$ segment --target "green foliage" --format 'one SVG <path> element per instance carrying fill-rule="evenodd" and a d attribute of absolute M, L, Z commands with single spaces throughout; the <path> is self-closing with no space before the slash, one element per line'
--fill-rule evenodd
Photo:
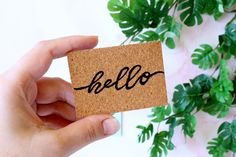
<path fill-rule="evenodd" d="M 234 153 L 236 152 L 236 120 L 234 119 L 231 123 L 227 122 L 222 123 L 219 128 L 218 131 L 218 137 L 213 139 L 209 142 L 207 147 L 209 154 L 210 154 L 214 157 L 226 157 L 226 153 L 230 151 Z"/>
<path fill-rule="evenodd" d="M 211 68 L 218 63 L 219 59 L 219 57 L 215 50 L 209 45 L 205 44 L 204 44 L 200 46 L 202 48 L 198 48 L 193 51 L 195 52 L 192 56 L 192 63 L 196 65 L 198 65 L 199 68 L 203 69 L 207 69 Z"/>
<path fill-rule="evenodd" d="M 148 0 L 136 0 L 132 1 L 126 0 L 119 1 L 121 0 L 109 0 L 108 4 L 108 8 L 113 19 L 116 23 L 118 23 L 124 34 L 128 37 L 135 36 L 141 32 L 144 28 L 155 28 L 162 17 L 166 16 L 168 12 L 168 4 L 161 0 L 150 0 L 150 4 Z"/>
<path fill-rule="evenodd" d="M 236 24 L 232 24 L 232 23 L 228 25 L 227 24 L 225 34 L 219 36 L 219 42 L 220 46 L 218 50 L 225 56 L 225 59 L 229 59 L 232 56 L 236 57 L 236 50 L 235 52 L 236 46 Z"/>
<path fill-rule="evenodd" d="M 147 21 L 146 20 L 143 16 L 144 16 L 144 14 L 140 14 L 138 10 L 136 8 L 134 11 L 132 10 L 131 9 L 132 6 L 128 6 L 128 0 L 121 0 L 123 1 L 117 0 L 110 0 L 108 3 L 108 8 L 111 12 L 111 15 L 115 22 L 117 22 L 122 30 L 123 33 L 128 37 L 129 37 L 141 31 L 147 25 Z"/>
<path fill-rule="evenodd" d="M 196 24 L 200 25 L 203 21 L 200 10 L 201 11 L 203 7 L 202 1 L 203 3 L 203 0 L 179 0 L 178 10 L 181 11 L 180 17 L 181 21 L 182 21 L 188 26 L 194 26 Z"/>
<path fill-rule="evenodd" d="M 216 20 L 220 19 L 220 18 L 224 13 L 224 7 L 223 0 L 216 0 L 216 5 L 215 3 L 216 7 L 214 10 L 214 17 Z"/>
<path fill-rule="evenodd" d="M 170 142 L 172 138 L 173 137 L 175 128 L 179 125 L 178 124 L 175 116 L 171 115 L 173 116 L 168 117 L 168 119 L 166 121 L 166 125 L 169 125 L 169 133 L 168 135 L 169 137 Z"/>
<path fill-rule="evenodd" d="M 171 113 L 171 106 L 169 105 L 167 106 L 155 107 L 151 110 L 152 112 L 152 113 L 149 117 L 153 119 L 150 121 L 155 122 L 160 122 L 164 120 L 167 115 L 168 117 Z"/>
<path fill-rule="evenodd" d="M 184 116 L 180 118 L 177 122 L 180 126 L 182 123 L 182 129 L 185 136 L 188 136 L 192 138 L 195 132 L 196 125 L 197 121 L 195 116 L 188 113 L 189 114 L 184 114 Z"/>
<path fill-rule="evenodd" d="M 140 134 L 138 136 L 138 142 L 144 143 L 145 141 L 150 139 L 150 138 L 153 134 L 153 124 L 150 123 L 147 127 L 139 125 L 138 127 L 137 125 L 137 128 L 142 130 Z"/>
<path fill-rule="evenodd" d="M 209 15 L 213 15 L 216 20 L 218 20 L 222 17 L 226 10 L 232 9 L 230 8 L 236 3 L 235 0 L 208 0 L 206 1 L 202 0 L 202 5 L 204 6 L 202 11 L 200 12 L 203 13 L 207 13 Z"/>
<path fill-rule="evenodd" d="M 180 38 L 180 30 L 182 29 L 182 25 L 176 21 L 173 17 L 169 16 L 167 16 L 162 19 L 157 28 L 156 31 L 159 35 L 160 36 L 160 40 L 166 44 L 168 48 L 175 48 L 175 43 L 174 39 L 177 37 L 178 38 Z"/>
<path fill-rule="evenodd" d="M 115 22 L 119 24 L 119 26 L 128 39 L 131 38 L 130 40 L 136 42 L 145 42 L 150 41 L 159 40 L 163 42 L 170 48 L 175 48 L 175 39 L 180 37 L 180 32 L 182 27 L 182 23 L 178 22 L 174 17 L 176 10 L 180 12 L 180 20 L 187 26 L 200 25 L 203 21 L 202 15 L 204 14 L 213 15 L 217 21 L 225 12 L 225 11 L 230 9 L 236 4 L 236 0 L 172 0 L 108 0 L 108 7 L 111 16 Z M 227 35 L 220 37 L 220 39 L 224 43 L 222 49 L 229 49 L 233 42 L 229 36 Z M 174 6 L 172 16 L 170 16 L 170 12 Z M 232 50 L 231 52 L 236 56 L 236 52 Z"/>
<path fill-rule="evenodd" d="M 232 123 L 226 122 L 225 122 L 219 127 L 218 132 L 218 137 L 223 139 L 222 144 L 223 142 L 223 147 L 224 145 L 226 149 L 231 151 L 235 153 L 236 151 L 236 120 L 233 120 Z"/>
<path fill-rule="evenodd" d="M 210 92 L 211 96 L 215 99 L 221 103 L 232 103 L 232 99 L 233 100 L 231 92 L 233 91 L 233 83 L 229 78 L 229 71 L 227 67 L 226 62 L 225 60 L 221 60 L 220 67 L 220 74 L 218 80 L 215 82 L 214 83 L 212 88 Z"/>
<path fill-rule="evenodd" d="M 192 80 L 189 81 L 193 83 L 192 84 L 196 86 L 200 86 L 201 88 L 201 90 L 202 96 L 206 98 L 206 94 L 207 96 L 209 92 L 212 87 L 212 86 L 215 81 L 215 80 L 212 76 L 204 75 L 206 74 L 201 74 L 197 76 Z"/>
<path fill-rule="evenodd" d="M 117 0 L 109 0 L 108 4 L 108 8 L 113 19 L 117 23 L 118 23 L 123 32 L 128 38 L 131 37 L 131 41 L 138 42 L 145 42 L 149 41 L 160 40 L 166 43 L 169 48 L 174 48 L 175 46 L 174 38 L 179 38 L 182 25 L 179 23 L 172 17 L 168 15 L 169 10 L 171 5 L 175 2 L 172 0 L 121 0 L 123 1 Z M 152 30 L 156 27 L 156 31 Z M 144 30 L 148 28 L 150 30 Z"/>
<path fill-rule="evenodd" d="M 218 11 L 218 7 L 216 6 L 217 4 L 216 0 L 209 0 L 205 1 L 204 5 L 203 3 L 204 6 L 201 11 L 202 14 L 207 13 L 205 14 L 212 15 Z"/>
<path fill-rule="evenodd" d="M 217 116 L 217 118 L 222 118 L 228 115 L 229 110 L 231 106 L 231 103 L 221 103 L 213 99 L 214 100 L 210 99 L 209 99 L 207 103 L 203 108 L 202 110 L 205 112 L 209 113 L 210 115 Z"/>
<path fill-rule="evenodd" d="M 224 7 L 226 10 L 231 8 L 232 7 L 236 4 L 236 0 L 223 0 Z"/>
<path fill-rule="evenodd" d="M 175 88 L 176 89 L 173 95 L 173 99 L 172 99 L 174 108 L 173 106 L 174 113 L 180 113 L 184 111 L 185 112 L 192 112 L 195 108 L 198 112 L 201 109 L 205 102 L 206 96 L 209 95 L 209 92 L 213 84 L 214 79 L 213 78 L 203 74 L 200 75 L 195 77 L 194 79 L 190 80 L 190 83 L 186 83 L 177 85 Z"/>
<path fill-rule="evenodd" d="M 112 17 L 114 21 L 118 23 L 122 21 L 120 18 L 120 14 L 122 10 L 126 9 L 128 6 L 128 1 L 126 0 L 121 0 L 123 1 L 117 0 L 110 0 L 108 3 L 108 8 L 111 12 L 110 14 Z"/>
<path fill-rule="evenodd" d="M 226 150 L 223 144 L 223 139 L 221 138 L 215 138 L 210 141 L 208 143 L 207 150 L 208 148 L 208 153 L 212 155 L 212 157 L 226 157 L 225 152 L 226 154 Z"/>
<path fill-rule="evenodd" d="M 231 9 L 236 5 L 236 0 L 109 0 L 108 4 L 108 8 L 113 19 L 117 23 L 128 39 L 124 42 L 131 41 L 140 43 L 159 40 L 164 43 L 171 49 L 177 47 L 175 42 L 180 36 L 181 30 L 183 25 L 190 27 L 202 24 L 203 20 L 203 14 L 207 14 L 218 20 L 225 14 L 234 14 L 234 17 L 225 25 L 225 33 L 219 36 L 219 42 L 214 48 L 208 44 L 201 44 L 194 52 L 192 56 L 192 63 L 204 70 L 213 69 L 212 75 L 201 74 L 190 80 L 189 82 L 176 85 L 172 100 L 172 105 L 156 107 L 151 110 L 150 121 L 147 127 L 140 125 L 136 127 L 142 131 L 138 136 L 138 141 L 142 143 L 148 140 L 153 140 L 150 155 L 152 157 L 159 157 L 167 155 L 168 151 L 175 149 L 172 140 L 176 128 L 181 127 L 184 135 L 191 138 L 194 136 L 197 120 L 195 113 L 202 111 L 218 118 L 226 117 L 228 115 L 230 108 L 236 104 L 236 76 L 233 81 L 230 78 L 230 73 L 227 65 L 227 61 L 232 58 L 236 59 L 236 11 Z M 231 122 L 225 122 L 218 128 L 218 137 L 213 139 L 207 145 L 208 153 L 214 157 L 226 157 L 228 153 L 236 153 L 236 119 Z M 156 123 L 158 126 L 163 123 L 167 126 L 167 130 L 159 131 L 159 127 L 155 128 Z M 179 19 L 174 16 L 179 14 Z M 154 130 L 157 131 L 153 138 Z"/>
<path fill-rule="evenodd" d="M 220 71 L 218 79 L 215 81 L 214 82 L 210 91 L 210 97 L 206 105 L 204 105 L 203 110 L 204 111 L 212 115 L 216 115 L 219 118 L 225 117 L 228 113 L 233 101 L 233 97 L 231 92 L 234 90 L 233 83 L 229 78 L 229 72 L 227 68 L 226 62 L 223 60 L 221 60 L 220 67 Z"/>
<path fill-rule="evenodd" d="M 189 112 L 193 111 L 195 105 L 200 105 L 204 102 L 203 101 L 201 97 L 201 90 L 199 86 L 192 86 L 191 84 L 187 83 L 186 83 L 182 85 L 178 85 L 175 87 L 176 91 L 174 93 L 172 101 L 173 101 L 174 105 L 174 113 L 179 113 L 184 111 L 188 111 Z"/>
<path fill-rule="evenodd" d="M 162 131 L 160 132 L 155 134 L 155 135 L 152 146 L 151 147 L 151 157 L 160 157 L 164 154 L 167 155 L 168 150 L 173 150 L 174 146 L 174 145 L 168 138 L 168 134 L 170 134 L 166 131 Z"/>
<path fill-rule="evenodd" d="M 154 31 L 147 31 L 141 34 L 139 34 L 136 38 L 135 37 L 133 41 L 135 42 L 139 42 L 140 43 L 152 41 L 159 40 L 159 35 Z"/>

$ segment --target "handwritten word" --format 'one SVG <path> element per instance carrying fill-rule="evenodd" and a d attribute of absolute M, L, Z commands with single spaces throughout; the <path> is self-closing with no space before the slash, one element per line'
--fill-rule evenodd
<path fill-rule="evenodd" d="M 131 68 L 127 67 L 122 68 L 118 74 L 115 82 L 112 81 L 112 79 L 107 79 L 103 85 L 102 83 L 98 81 L 103 77 L 104 73 L 105 72 L 101 71 L 97 72 L 95 76 L 93 78 L 90 84 L 86 86 L 82 87 L 74 88 L 74 90 L 82 90 L 87 88 L 88 89 L 88 93 L 92 93 L 94 91 L 95 94 L 97 94 L 101 92 L 106 88 L 109 88 L 114 86 L 116 90 L 120 90 L 124 88 L 128 90 L 132 89 L 138 82 L 142 85 L 145 85 L 152 76 L 159 74 L 164 74 L 164 72 L 162 71 L 157 71 L 153 73 L 148 72 L 146 71 L 142 73 L 139 77 L 136 77 L 142 68 L 141 65 L 136 65 Z M 127 75 L 128 75 L 126 82 L 122 85 L 120 85 L 120 81 Z M 135 80 L 135 82 L 131 84 L 132 79 L 133 80 Z M 135 79 L 136 78 L 136 81 Z"/>

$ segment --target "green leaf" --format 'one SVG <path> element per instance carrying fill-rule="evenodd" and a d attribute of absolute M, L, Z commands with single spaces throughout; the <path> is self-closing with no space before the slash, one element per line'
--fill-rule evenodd
<path fill-rule="evenodd" d="M 229 74 L 225 61 L 221 61 L 220 72 L 218 80 L 214 82 L 212 89 L 211 88 L 210 93 L 212 98 L 208 101 L 207 105 L 205 105 L 203 110 L 208 113 L 212 115 L 217 115 L 218 118 L 226 117 L 224 116 L 228 115 L 228 113 L 233 101 L 231 91 L 233 91 L 233 84 L 231 80 L 229 80 Z"/>
<path fill-rule="evenodd" d="M 153 124 L 150 123 L 147 127 L 139 125 L 139 126 L 136 127 L 139 129 L 141 129 L 141 132 L 138 136 L 138 141 L 139 143 L 143 143 L 148 140 L 150 139 L 150 138 L 153 134 Z"/>
<path fill-rule="evenodd" d="M 209 15 L 213 15 L 215 19 L 215 20 L 219 20 L 225 12 L 225 10 L 228 10 L 236 4 L 236 0 L 209 0 L 205 1 L 203 0 L 202 3 L 203 7 L 204 6 L 202 11 L 201 12 L 202 14 L 207 13 Z"/>
<path fill-rule="evenodd" d="M 231 123 L 227 122 L 225 122 L 219 127 L 218 132 L 218 136 L 223 139 L 223 142 L 222 142 L 225 147 L 226 148 L 231 151 L 234 152 L 236 152 L 236 120 L 233 120 Z"/>
<path fill-rule="evenodd" d="M 208 1 L 204 0 L 202 0 L 206 3 L 203 3 L 204 6 L 202 11 L 201 12 L 202 14 L 207 13 L 208 15 L 212 15 L 215 11 L 216 5 L 217 5 L 216 0 L 206 0 Z"/>
<path fill-rule="evenodd" d="M 231 92 L 233 91 L 233 83 L 229 78 L 229 71 L 227 67 L 226 62 L 225 60 L 221 60 L 220 67 L 220 71 L 218 80 L 215 82 L 214 83 L 212 88 L 210 92 L 211 96 L 215 98 L 218 102 L 223 103 L 232 103 L 233 100 Z"/>
<path fill-rule="evenodd" d="M 133 3 L 130 3 L 130 5 L 128 5 L 129 0 L 121 0 L 123 1 L 117 0 L 109 0 L 108 4 L 108 8 L 110 12 L 110 14 L 115 22 L 117 22 L 122 30 L 123 33 L 128 37 L 129 37 L 138 33 L 142 31 L 142 30 L 148 22 L 144 16 L 145 16 L 144 12 L 141 12 L 136 9 L 135 10 L 131 10 Z"/>
<path fill-rule="evenodd" d="M 166 0 L 150 0 L 149 2 L 146 0 L 135 0 L 135 1 L 137 4 L 137 9 L 140 11 L 144 12 L 144 13 L 148 19 L 149 23 L 148 27 L 152 28 L 156 28 L 158 24 L 162 18 L 168 15 L 169 10 L 169 6 L 168 4 L 172 2 L 166 2 Z"/>
<path fill-rule="evenodd" d="M 234 42 L 236 42 L 236 24 L 230 23 L 232 24 L 230 24 L 226 27 L 226 31 L 225 34 Z"/>
<path fill-rule="evenodd" d="M 205 44 L 200 46 L 202 48 L 198 48 L 193 51 L 195 52 L 192 56 L 192 63 L 196 65 L 198 65 L 199 68 L 203 69 L 207 69 L 211 68 L 218 63 L 219 59 L 219 57 L 215 50 L 209 45 Z"/>
<path fill-rule="evenodd" d="M 130 9 L 126 8 L 127 9 L 123 9 L 120 13 L 119 16 L 121 21 L 119 23 L 120 28 L 121 28 L 123 33 L 128 37 L 129 37 L 138 33 L 142 31 L 144 27 L 142 24 L 144 23 L 145 25 L 145 23 L 141 18 L 143 17 L 137 13 L 137 14 L 132 12 Z"/>
<path fill-rule="evenodd" d="M 159 40 L 159 36 L 156 32 L 152 31 L 147 31 L 143 33 L 138 35 L 137 37 L 132 40 L 135 42 L 141 42 L 139 43 L 154 41 Z"/>
<path fill-rule="evenodd" d="M 201 75 L 196 76 L 194 79 L 190 80 L 192 84 L 197 85 L 195 86 L 200 86 L 201 90 L 201 93 L 207 93 L 205 94 L 209 93 L 210 89 L 211 89 L 213 84 L 215 80 L 213 77 L 208 76 L 204 74 L 199 74 Z"/>
<path fill-rule="evenodd" d="M 173 5 L 175 1 L 173 0 L 164 0 L 169 6 Z"/>
<path fill-rule="evenodd" d="M 183 21 L 185 25 L 190 26 L 194 26 L 196 24 L 200 25 L 203 21 L 202 17 L 200 12 L 203 10 L 204 5 L 201 3 L 204 1 L 200 0 L 179 0 L 178 10 L 181 11 L 180 17 L 181 21 Z"/>
<path fill-rule="evenodd" d="M 223 54 L 225 59 L 230 59 L 230 58 L 232 54 L 235 58 L 236 56 L 236 24 L 233 24 L 231 23 L 227 25 L 225 29 L 225 34 L 219 36 L 219 43 L 220 45 L 218 51 L 219 49 L 219 52 Z"/>
<path fill-rule="evenodd" d="M 231 7 L 232 7 L 236 4 L 236 0 L 223 0 L 224 8 L 227 9 L 231 9 Z"/>
<path fill-rule="evenodd" d="M 185 136 L 188 136 L 192 138 L 195 132 L 196 125 L 197 121 L 195 116 L 190 114 L 185 114 L 184 117 L 182 117 L 177 121 L 178 125 L 182 124 L 182 129 L 183 131 Z"/>
<path fill-rule="evenodd" d="M 212 155 L 212 157 L 227 157 L 225 153 L 227 152 L 227 151 L 223 144 L 223 138 L 217 137 L 219 138 L 215 138 L 208 142 L 208 147 L 207 145 L 208 153 Z"/>
<path fill-rule="evenodd" d="M 171 107 L 169 104 L 168 106 L 164 106 L 156 107 L 152 108 L 152 113 L 149 117 L 153 119 L 150 121 L 158 123 L 164 120 L 167 115 L 168 117 L 171 113 Z"/>
<path fill-rule="evenodd" d="M 200 106 L 204 103 L 203 102 L 201 91 L 201 87 L 197 85 L 192 85 L 192 86 L 188 83 L 186 83 L 182 85 L 178 85 L 174 88 L 176 89 L 174 93 L 173 98 L 172 100 L 174 104 L 173 105 L 173 109 L 174 113 L 180 113 L 184 111 L 186 112 L 190 112 L 193 111 L 199 104 Z"/>
<path fill-rule="evenodd" d="M 157 27 L 156 31 L 159 35 L 160 36 L 160 40 L 166 44 L 167 46 L 168 47 L 172 49 L 175 48 L 175 43 L 174 39 L 180 37 L 180 32 L 182 28 L 182 25 L 176 21 L 173 17 L 169 16 L 165 16 L 167 17 L 163 18 Z"/>
<path fill-rule="evenodd" d="M 225 57 L 223 58 L 227 60 L 231 58 L 232 54 L 235 56 L 236 56 L 236 51 L 235 53 L 236 45 L 228 36 L 224 34 L 225 35 L 220 35 L 219 37 L 219 41 L 220 47 L 219 45 L 218 50 L 218 51 Z"/>
<path fill-rule="evenodd" d="M 214 17 L 216 20 L 220 19 L 221 15 L 222 16 L 224 12 L 224 5 L 222 0 L 216 0 L 216 5 L 214 11 Z"/>
<path fill-rule="evenodd" d="M 217 101 L 213 99 L 210 99 L 210 101 L 209 99 L 205 105 L 204 104 L 203 111 L 211 115 L 216 116 L 218 117 L 216 118 L 222 118 L 228 115 L 230 107 L 231 107 L 231 103 L 222 103 Z"/>
<path fill-rule="evenodd" d="M 109 0 L 108 5 L 109 6 L 107 6 L 110 11 L 110 15 L 111 15 L 114 21 L 118 23 L 121 22 L 120 17 L 119 15 L 122 10 L 128 7 L 128 2 L 127 4 L 128 0 L 121 0 L 123 1 L 117 0 Z"/>
<path fill-rule="evenodd" d="M 109 0 L 108 4 L 108 8 L 112 17 L 114 21 L 118 23 L 120 28 L 121 28 L 123 33 L 128 37 L 135 36 L 141 32 L 144 28 L 155 28 L 159 22 L 161 18 L 166 16 L 168 15 L 168 11 L 169 5 L 163 0 L 149 0 L 151 1 L 145 0 L 121 0 L 123 1 L 117 0 Z"/>
<path fill-rule="evenodd" d="M 167 125 L 169 125 L 169 134 L 168 135 L 169 139 L 173 139 L 172 138 L 174 134 L 174 130 L 177 125 L 177 121 L 175 116 L 171 116 L 171 118 L 170 116 L 166 122 Z"/>
<path fill-rule="evenodd" d="M 176 91 L 174 93 L 172 101 L 173 101 L 173 109 L 174 113 L 178 114 L 183 115 L 182 113 L 189 113 L 196 109 L 197 112 L 203 108 L 206 109 L 206 106 L 209 106 L 209 102 L 208 100 L 210 96 L 210 91 L 212 87 L 215 82 L 215 79 L 209 76 L 202 74 L 197 76 L 194 79 L 190 80 L 190 83 L 185 83 L 182 85 L 178 85 L 175 87 Z"/>
<path fill-rule="evenodd" d="M 165 155 L 167 155 L 168 151 L 168 150 L 172 150 L 174 145 L 173 144 L 172 142 L 168 140 L 168 132 L 166 131 L 162 131 L 160 132 L 155 134 L 152 146 L 151 147 L 151 157 L 160 157 L 164 154 Z"/>

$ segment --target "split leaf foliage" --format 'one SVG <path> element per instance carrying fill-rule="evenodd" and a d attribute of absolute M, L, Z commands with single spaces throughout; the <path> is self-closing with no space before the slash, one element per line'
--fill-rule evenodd
<path fill-rule="evenodd" d="M 229 77 L 236 74 L 230 74 L 230 69 L 228 65 L 228 60 L 236 58 L 236 10 L 234 10 L 236 4 L 236 0 L 109 0 L 108 7 L 111 16 L 121 29 L 123 33 L 127 38 L 124 43 L 129 42 L 127 41 L 140 43 L 154 41 L 161 41 L 168 47 L 172 49 L 176 47 L 176 43 L 181 36 L 181 31 L 183 26 L 190 27 L 203 24 L 203 15 L 210 15 L 216 20 L 220 20 L 224 14 L 234 14 L 233 18 L 225 25 L 225 33 L 218 36 L 218 44 L 215 46 L 205 43 L 202 44 L 195 49 L 191 57 L 194 65 L 201 69 L 206 70 L 213 69 L 212 75 L 201 74 L 189 80 L 189 82 L 176 85 L 173 95 L 172 102 L 168 105 L 153 108 L 149 117 L 151 122 L 146 126 L 140 125 L 136 127 L 141 130 L 137 140 L 142 143 L 148 140 L 152 140 L 152 144 L 150 148 L 150 157 L 159 157 L 166 156 L 169 151 L 173 150 L 175 146 L 172 139 L 174 136 L 176 127 L 180 127 L 185 137 L 193 138 L 198 124 L 196 113 L 201 112 L 220 118 L 226 117 L 229 113 L 230 109 L 236 104 L 236 77 L 233 79 Z M 207 148 L 209 154 L 213 157 L 227 157 L 227 153 L 236 153 L 236 119 L 231 122 L 225 122 L 220 125 L 217 133 L 217 137 L 208 142 Z M 159 130 L 159 124 L 163 124 L 167 126 L 167 130 Z"/>

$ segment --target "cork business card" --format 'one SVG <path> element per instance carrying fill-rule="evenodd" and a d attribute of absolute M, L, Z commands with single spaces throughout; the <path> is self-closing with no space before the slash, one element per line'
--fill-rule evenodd
<path fill-rule="evenodd" d="M 167 104 L 167 98 L 163 64 L 161 46 L 160 42 L 151 42 L 144 44 L 137 44 L 125 46 L 121 46 L 95 49 L 72 52 L 68 54 L 68 60 L 76 105 L 77 118 L 95 114 L 110 113 L 138 109 Z"/>

